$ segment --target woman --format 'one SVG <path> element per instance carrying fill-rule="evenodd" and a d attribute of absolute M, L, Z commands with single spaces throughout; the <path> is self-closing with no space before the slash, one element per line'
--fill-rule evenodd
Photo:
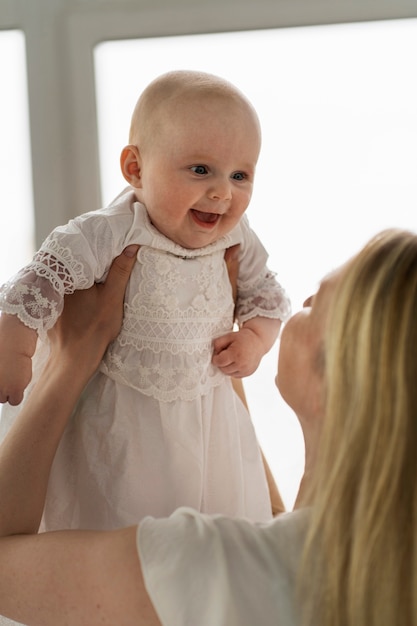
<path fill-rule="evenodd" d="M 312 506 L 306 545 L 306 568 L 303 573 L 308 590 L 310 622 L 323 626 L 341 624 L 360 626 L 417 625 L 417 282 L 417 237 L 414 233 L 387 231 L 374 239 L 344 268 L 329 280 L 335 284 L 325 330 L 323 351 L 317 355 L 317 370 L 324 369 L 323 402 L 323 425 L 315 467 L 315 488 L 310 500 Z"/>
<path fill-rule="evenodd" d="M 0 612 L 27 624 L 73 624 L 231 626 L 319 624 L 323 626 L 370 626 L 417 625 L 416 579 L 417 391 L 417 235 L 401 231 L 388 231 L 373 239 L 354 259 L 324 279 L 317 294 L 288 322 L 282 334 L 277 381 L 281 393 L 300 418 L 306 442 L 306 471 L 302 501 L 308 508 L 281 516 L 270 524 L 256 526 L 245 521 L 205 516 L 184 508 L 167 519 L 142 521 L 141 526 L 109 532 L 71 531 L 36 535 L 53 455 L 71 408 L 120 324 L 122 295 L 131 260 L 125 255 L 116 260 L 105 285 L 74 296 L 66 302 L 63 318 L 52 339 L 52 353 L 44 379 L 30 398 L 0 452 Z M 112 310 L 117 303 L 120 315 L 116 324 Z"/>

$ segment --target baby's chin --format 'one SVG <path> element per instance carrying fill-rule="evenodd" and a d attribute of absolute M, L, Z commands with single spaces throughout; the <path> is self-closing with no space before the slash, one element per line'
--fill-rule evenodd
<path fill-rule="evenodd" d="M 150 218 L 152 224 L 161 234 L 174 243 L 186 249 L 194 250 L 206 247 L 214 243 L 230 232 L 234 226 L 224 222 L 224 216 L 220 214 L 204 212 L 204 216 L 201 212 L 194 209 L 189 210 L 190 221 L 184 223 L 184 228 L 180 229 L 176 228 L 176 232 L 172 232 L 162 224 L 157 224 Z"/>

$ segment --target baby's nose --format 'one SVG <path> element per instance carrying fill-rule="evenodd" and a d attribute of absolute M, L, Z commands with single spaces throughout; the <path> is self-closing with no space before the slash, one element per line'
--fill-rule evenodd
<path fill-rule="evenodd" d="M 232 198 L 231 189 L 231 185 L 229 179 L 217 179 L 210 188 L 208 194 L 209 198 L 216 200 L 228 200 Z"/>

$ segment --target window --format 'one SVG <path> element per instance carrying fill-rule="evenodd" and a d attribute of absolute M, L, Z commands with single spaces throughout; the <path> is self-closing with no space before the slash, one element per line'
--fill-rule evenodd
<path fill-rule="evenodd" d="M 23 32 L 11 30 L 9 31 L 0 31 L 0 57 L 2 61 L 1 89 L 0 118 L 0 191 L 1 199 L 0 222 L 0 283 L 4 282 L 24 264 L 29 261 L 34 252 L 34 228 L 28 114 L 25 57 L 25 44 Z"/>
<path fill-rule="evenodd" d="M 313 292 L 320 277 L 352 255 L 372 234 L 385 227 L 396 226 L 417 230 L 417 116 L 417 84 L 414 78 L 414 60 L 417 56 L 417 19 L 203 35 L 183 36 L 107 42 L 95 47 L 95 62 L 103 203 L 107 203 L 123 188 L 124 181 L 119 171 L 119 153 L 128 140 L 130 116 L 141 90 L 157 75 L 171 69 L 202 69 L 228 78 L 245 92 L 258 110 L 263 130 L 263 143 L 253 198 L 247 213 L 251 223 L 270 253 L 270 265 L 290 294 L 294 309 L 299 308 L 304 298 Z M 266 356 L 256 374 L 244 382 L 259 437 L 288 506 L 292 505 L 303 463 L 303 450 L 298 423 L 283 402 L 279 405 L 273 382 L 277 349 Z"/>

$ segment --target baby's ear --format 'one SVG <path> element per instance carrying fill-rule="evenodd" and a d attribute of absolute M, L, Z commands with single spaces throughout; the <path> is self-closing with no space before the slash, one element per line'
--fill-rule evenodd
<path fill-rule="evenodd" d="M 138 188 L 142 188 L 141 177 L 141 162 L 139 150 L 135 145 L 127 145 L 122 150 L 120 158 L 120 164 L 122 173 L 127 182 L 132 186 Z"/>

